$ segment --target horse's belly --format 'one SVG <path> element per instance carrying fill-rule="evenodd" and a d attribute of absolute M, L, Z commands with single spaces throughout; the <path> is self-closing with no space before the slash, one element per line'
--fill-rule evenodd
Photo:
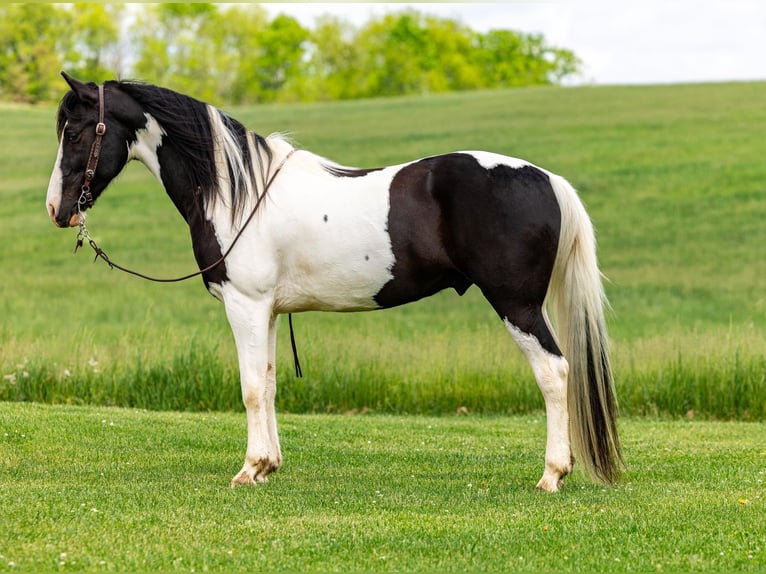
<path fill-rule="evenodd" d="M 394 256 L 388 231 L 390 173 L 378 173 L 362 178 L 333 178 L 331 188 L 325 190 L 315 185 L 313 192 L 292 196 L 287 193 L 280 197 L 275 195 L 270 228 L 278 254 L 279 275 L 276 290 L 275 308 L 279 312 L 311 310 L 349 311 L 380 308 L 374 298 L 384 284 L 391 280 Z M 295 189 L 312 188 L 296 185 Z"/>
<path fill-rule="evenodd" d="M 348 223 L 341 234 L 326 233 L 321 237 L 314 237 L 312 241 L 307 241 L 299 248 L 284 254 L 280 262 L 280 275 L 276 289 L 275 308 L 276 312 L 287 312 L 313 310 L 346 311 L 375 309 L 379 307 L 374 298 L 384 284 L 390 281 L 393 256 L 385 229 L 374 229 L 361 230 Z"/>

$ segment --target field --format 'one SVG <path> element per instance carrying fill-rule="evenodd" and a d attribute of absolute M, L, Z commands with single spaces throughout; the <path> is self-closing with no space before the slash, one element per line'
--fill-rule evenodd
<path fill-rule="evenodd" d="M 522 157 L 568 177 L 581 193 L 598 231 L 600 259 L 613 309 L 609 317 L 621 407 L 624 414 L 694 415 L 722 419 L 764 420 L 766 416 L 766 251 L 766 174 L 762 137 L 766 130 L 765 83 L 626 88 L 531 89 L 295 106 L 262 106 L 228 111 L 260 133 L 287 131 L 299 145 L 350 165 L 376 166 L 457 149 L 486 149 Z M 74 232 L 55 229 L 45 217 L 44 197 L 55 154 L 54 107 L 0 107 L 0 184 L 4 280 L 0 285 L 0 399 L 133 406 L 156 409 L 225 410 L 241 408 L 233 344 L 222 308 L 196 279 L 180 285 L 153 285 L 91 263 L 88 252 L 73 256 Z M 474 288 L 461 299 L 453 291 L 391 311 L 347 315 L 312 313 L 295 317 L 298 342 L 306 378 L 294 379 L 285 328 L 281 329 L 278 402 L 281 412 L 344 412 L 364 409 L 392 413 L 452 413 L 461 407 L 480 413 L 529 413 L 543 405 L 526 365 L 488 305 Z M 107 192 L 88 218 L 91 233 L 115 260 L 156 275 L 184 274 L 194 268 L 186 227 L 146 168 L 135 163 Z"/>
<path fill-rule="evenodd" d="M 763 486 L 766 455 L 766 168 L 764 153 L 766 83 L 681 86 L 520 90 L 295 106 L 264 106 L 228 111 L 261 134 L 286 130 L 299 145 L 350 165 L 371 167 L 457 149 L 487 149 L 525 158 L 565 176 L 579 189 L 598 231 L 600 259 L 613 309 L 608 318 L 615 364 L 627 474 L 618 487 L 601 488 L 576 471 L 557 496 L 534 495 L 532 489 L 542 470 L 545 428 L 540 395 L 528 368 L 497 318 L 474 288 L 461 298 L 450 292 L 398 309 L 366 314 L 306 314 L 293 317 L 305 378 L 293 376 L 286 323 L 280 332 L 278 410 L 286 466 L 264 487 L 228 490 L 228 480 L 240 466 L 246 440 L 233 343 L 222 308 L 197 280 L 178 285 L 153 285 L 91 263 L 88 251 L 73 256 L 74 232 L 55 229 L 45 215 L 44 196 L 56 151 L 54 108 L 0 105 L 0 241 L 4 274 L 0 294 L 0 570 L 218 570 L 753 571 L 766 569 Z M 186 228 L 159 186 L 142 166 L 133 164 L 106 193 L 89 217 L 90 232 L 115 260 L 153 275 L 184 274 L 194 267 Z"/>
<path fill-rule="evenodd" d="M 0 403 L 0 474 L 2 513 L 0 533 L 0 571 L 430 571 L 441 572 L 496 571 L 652 572 L 657 571 L 762 571 L 766 566 L 766 537 L 764 525 L 765 431 L 762 423 L 659 421 L 644 417 L 623 421 L 622 428 L 629 474 L 617 488 L 601 488 L 576 472 L 558 495 L 535 494 L 532 489 L 540 473 L 545 427 L 543 417 L 439 417 L 283 415 L 280 420 L 286 464 L 266 486 L 228 489 L 228 479 L 239 467 L 244 441 L 242 416 L 229 413 L 155 413 L 128 409 Z"/>

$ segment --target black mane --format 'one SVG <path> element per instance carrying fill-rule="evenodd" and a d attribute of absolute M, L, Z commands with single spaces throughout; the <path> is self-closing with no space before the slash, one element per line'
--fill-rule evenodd
<path fill-rule="evenodd" d="M 164 143 L 173 145 L 182 157 L 191 187 L 201 193 L 206 205 L 213 205 L 224 191 L 219 188 L 215 157 L 215 141 L 214 128 L 211 124 L 210 112 L 211 106 L 194 98 L 160 87 L 133 81 L 113 82 L 116 87 L 136 100 L 146 112 L 153 116 L 166 132 L 168 140 Z M 235 152 L 240 157 L 232 157 L 230 153 L 225 153 L 228 170 L 229 187 L 233 221 L 241 213 L 248 195 L 247 177 L 250 181 L 253 189 L 258 193 L 259 181 L 264 183 L 273 154 L 264 137 L 249 131 L 238 121 L 219 110 L 215 110 L 219 115 L 223 125 L 237 145 Z M 251 157 L 247 134 L 252 136 L 256 157 Z M 266 159 L 265 166 L 261 161 L 260 152 L 264 152 Z M 253 164 L 257 164 L 257 177 Z"/>
<path fill-rule="evenodd" d="M 149 114 L 156 120 L 167 134 L 167 138 L 162 145 L 172 145 L 184 162 L 184 172 L 188 178 L 188 185 L 194 190 L 199 189 L 206 195 L 215 191 L 217 187 L 217 178 L 208 109 L 207 105 L 195 99 L 164 88 L 138 82 L 121 81 L 117 82 L 107 82 L 131 97 Z"/>

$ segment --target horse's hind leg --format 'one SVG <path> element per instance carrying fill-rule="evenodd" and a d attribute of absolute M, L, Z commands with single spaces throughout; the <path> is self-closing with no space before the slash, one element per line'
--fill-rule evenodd
<path fill-rule="evenodd" d="M 544 398 L 546 410 L 547 432 L 545 470 L 537 486 L 541 490 L 553 492 L 561 487 L 563 478 L 571 471 L 573 463 L 569 433 L 569 419 L 567 395 L 567 383 L 569 366 L 558 345 L 544 310 L 544 305 L 555 254 L 555 246 L 547 252 L 534 245 L 521 245 L 498 252 L 485 252 L 482 259 L 478 253 L 466 261 L 467 276 L 473 279 L 502 320 L 532 368 L 535 378 Z M 485 259 L 501 262 L 493 268 L 480 263 Z M 516 270 L 506 274 L 505 269 Z"/>
<path fill-rule="evenodd" d="M 554 341 L 545 313 L 540 307 L 532 311 L 512 310 L 504 316 L 504 322 L 511 335 L 532 367 L 538 385 L 543 395 L 546 409 L 547 435 L 544 473 L 537 485 L 537 489 L 554 492 L 563 485 L 562 478 L 571 472 L 573 464 L 569 435 L 569 417 L 567 405 L 567 387 L 568 365 Z"/>
<path fill-rule="evenodd" d="M 569 417 L 567 399 L 567 380 L 569 367 L 557 344 L 543 307 L 545 295 L 542 287 L 538 290 L 522 289 L 519 284 L 500 287 L 487 287 L 482 289 L 485 296 L 503 321 L 511 335 L 529 363 L 545 401 L 547 428 L 547 435 L 544 473 L 536 488 L 554 493 L 563 485 L 562 478 L 570 473 L 573 465 L 569 434 Z"/>

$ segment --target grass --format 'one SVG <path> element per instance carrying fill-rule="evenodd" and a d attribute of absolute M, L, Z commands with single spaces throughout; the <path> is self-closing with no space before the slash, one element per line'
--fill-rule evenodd
<path fill-rule="evenodd" d="M 320 338 L 328 332 L 298 323 L 305 378 L 295 378 L 287 340 L 280 353 L 278 407 L 281 412 L 347 413 L 352 412 L 403 413 L 439 415 L 465 409 L 474 414 L 520 414 L 540 411 L 545 406 L 527 365 L 515 352 L 510 355 L 501 331 L 488 322 L 486 326 L 472 333 L 469 345 L 449 331 L 434 334 L 414 348 L 409 339 L 401 340 L 386 334 L 371 333 L 345 346 L 341 332 L 330 331 L 338 346 L 327 353 L 328 343 Z M 162 337 L 154 350 L 126 341 L 122 357 L 107 363 L 95 358 L 101 355 L 76 352 L 87 359 L 77 363 L 47 363 L 32 359 L 13 366 L 0 383 L 0 396 L 8 400 L 71 404 L 96 404 L 167 410 L 238 410 L 242 409 L 234 350 L 202 337 L 190 339 L 185 349 L 176 349 L 167 361 L 157 352 L 178 343 Z M 693 340 L 694 348 L 676 347 L 672 357 L 664 347 L 666 339 L 643 341 L 626 350 L 618 349 L 619 394 L 623 413 L 638 415 L 674 415 L 729 420 L 766 420 L 766 404 L 763 400 L 766 359 L 757 357 L 764 347 L 763 337 L 753 331 L 748 347 L 733 340 L 701 336 Z M 26 356 L 34 353 L 35 348 L 18 351 Z M 131 343 L 142 350 L 129 350 Z"/>
<path fill-rule="evenodd" d="M 302 146 L 351 165 L 375 166 L 456 149 L 487 149 L 522 157 L 568 177 L 578 187 L 598 230 L 600 258 L 614 312 L 609 317 L 622 412 L 629 414 L 665 414 L 739 420 L 766 420 L 766 264 L 762 247 L 766 242 L 766 168 L 762 156 L 762 135 L 766 129 L 766 82 L 656 87 L 550 88 L 290 106 L 263 106 L 229 110 L 261 134 L 288 130 Z M 174 286 L 148 284 L 89 263 L 88 254 L 71 255 L 75 233 L 54 229 L 45 215 L 43 200 L 56 149 L 53 107 L 0 106 L 0 198 L 0 240 L 6 277 L 0 284 L 0 399 L 132 406 L 159 409 L 240 409 L 233 342 L 221 307 L 197 280 Z M 286 329 L 280 333 L 279 409 L 292 412 L 342 412 L 366 409 L 390 413 L 451 413 L 463 405 L 473 412 L 503 414 L 536 412 L 543 406 L 528 369 L 487 303 L 472 289 L 462 299 L 450 292 L 399 309 L 355 315 L 309 314 L 296 317 L 298 341 L 307 378 L 293 380 Z M 194 267 L 186 228 L 162 190 L 143 167 L 135 164 L 108 190 L 89 218 L 90 231 L 115 260 L 155 275 L 184 274 Z"/>
<path fill-rule="evenodd" d="M 230 111 L 260 133 L 289 130 L 302 146 L 349 164 L 375 166 L 456 149 L 488 149 L 526 158 L 568 177 L 580 191 L 598 230 L 601 261 L 614 311 L 609 318 L 622 413 L 620 427 L 628 473 L 615 488 L 601 488 L 577 471 L 555 497 L 532 493 L 542 471 L 545 434 L 542 402 L 527 366 L 478 292 L 446 293 L 400 309 L 355 315 L 308 314 L 295 317 L 305 379 L 293 379 L 286 328 L 280 332 L 278 409 L 285 465 L 266 486 L 230 490 L 227 482 L 240 467 L 245 445 L 244 420 L 241 411 L 233 343 L 220 305 L 196 281 L 174 286 L 148 284 L 89 263 L 87 255 L 71 256 L 75 234 L 52 228 L 42 202 L 55 155 L 54 108 L 0 105 L 0 240 L 4 273 L 0 293 L 0 401 L 34 401 L 59 404 L 0 402 L 0 571 L 78 570 L 379 571 L 763 571 L 766 567 L 764 500 L 766 425 L 766 225 L 766 164 L 762 161 L 766 83 L 620 88 L 536 89 L 295 106 L 261 106 Z M 159 187 L 141 166 L 131 166 L 105 195 L 89 218 L 90 231 L 114 259 L 156 275 L 182 274 L 193 268 L 188 232 Z M 464 406 L 470 416 L 444 416 Z M 371 412 L 375 415 L 291 414 Z"/>
<path fill-rule="evenodd" d="M 0 571 L 226 570 L 231 571 L 756 571 L 766 569 L 766 528 L 764 524 L 765 424 L 626 418 L 621 423 L 628 473 L 619 487 L 601 488 L 576 471 L 557 496 L 532 492 L 541 471 L 546 426 L 542 417 L 440 417 L 280 415 L 285 466 L 266 486 L 229 490 L 227 481 L 239 467 L 244 446 L 242 417 L 227 413 L 161 413 L 132 409 L 0 403 L 0 502 L 3 508 L 0 532 Z"/>

